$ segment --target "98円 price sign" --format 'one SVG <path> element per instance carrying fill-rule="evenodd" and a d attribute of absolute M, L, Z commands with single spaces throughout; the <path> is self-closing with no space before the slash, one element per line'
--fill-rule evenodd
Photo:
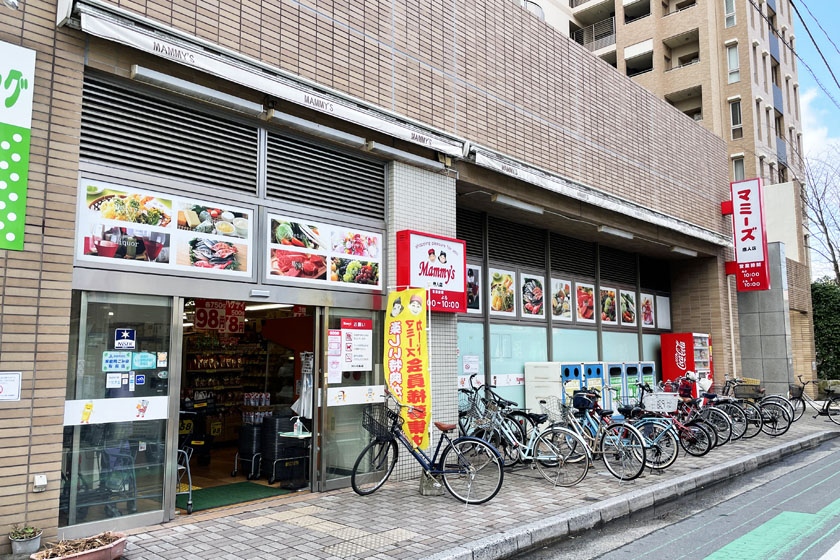
<path fill-rule="evenodd" d="M 224 333 L 244 333 L 245 302 L 241 302 L 221 300 L 197 299 L 193 324 L 196 330 L 209 330 Z"/>

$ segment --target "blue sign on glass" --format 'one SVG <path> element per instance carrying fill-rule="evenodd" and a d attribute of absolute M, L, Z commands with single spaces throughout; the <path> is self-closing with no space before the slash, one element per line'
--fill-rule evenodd
<path fill-rule="evenodd" d="M 115 331 L 115 343 L 114 348 L 117 350 L 134 350 L 136 346 L 136 329 L 118 328 Z"/>
<path fill-rule="evenodd" d="M 136 352 L 133 356 L 133 366 L 131 369 L 137 370 L 148 369 L 155 369 L 157 366 L 157 359 L 156 354 L 149 352 Z"/>
<path fill-rule="evenodd" d="M 102 367 L 102 372 L 126 372 L 132 369 L 132 352 L 117 352 L 105 351 L 103 352 Z"/>
<path fill-rule="evenodd" d="M 145 374 L 136 374 L 135 379 L 136 386 L 137 385 L 143 385 L 145 384 L 146 376 Z"/>

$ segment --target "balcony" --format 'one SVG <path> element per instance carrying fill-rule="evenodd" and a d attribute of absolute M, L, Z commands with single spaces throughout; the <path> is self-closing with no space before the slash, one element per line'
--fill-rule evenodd
<path fill-rule="evenodd" d="M 771 57 L 773 57 L 778 64 L 780 61 L 780 49 L 778 36 L 771 32 L 769 36 L 770 51 Z"/>
<path fill-rule="evenodd" d="M 663 17 L 680 12 L 686 9 L 696 6 L 696 0 L 662 0 L 663 10 Z"/>
<path fill-rule="evenodd" d="M 780 164 L 788 165 L 786 142 L 783 138 L 776 136 L 776 151 L 777 159 Z"/>
<path fill-rule="evenodd" d="M 784 97 L 781 88 L 774 84 L 772 85 L 773 93 L 773 104 L 776 111 L 783 115 L 785 113 L 784 108 Z"/>
<path fill-rule="evenodd" d="M 628 24 L 632 22 L 646 17 L 651 15 L 651 0 L 623 0 L 625 19 L 625 24 Z"/>
<path fill-rule="evenodd" d="M 612 17 L 586 27 L 577 30 L 572 33 L 572 39 L 591 51 L 596 51 L 615 44 L 616 40 L 615 23 L 615 18 Z"/>
<path fill-rule="evenodd" d="M 699 121 L 703 119 L 702 110 L 702 90 L 701 86 L 696 86 L 684 90 L 671 93 L 665 95 L 665 100 L 673 106 L 694 120 Z"/>
<path fill-rule="evenodd" d="M 665 63 L 665 72 L 700 62 L 699 47 L 699 29 L 695 29 L 663 40 Z"/>
<path fill-rule="evenodd" d="M 604 20 L 615 15 L 615 0 L 569 0 L 569 4 L 572 9 L 572 14 L 575 20 L 584 25 L 590 25 Z"/>

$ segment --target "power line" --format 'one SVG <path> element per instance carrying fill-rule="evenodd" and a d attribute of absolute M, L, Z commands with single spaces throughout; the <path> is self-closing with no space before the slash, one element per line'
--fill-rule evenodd
<path fill-rule="evenodd" d="M 840 54 L 840 50 L 831 37 L 821 25 L 818 19 L 814 15 L 811 11 L 809 7 L 801 0 L 799 1 L 807 11 L 817 25 L 823 32 L 829 41 L 834 47 L 836 51 Z M 795 6 L 793 6 L 797 13 L 804 26 L 804 21 Z M 793 4 L 792 0 L 791 1 L 791 6 Z"/>
<path fill-rule="evenodd" d="M 834 97 L 825 87 L 805 60 L 796 52 L 794 48 L 781 37 L 778 32 L 773 26 L 769 18 L 762 13 L 761 10 L 754 0 L 748 0 L 753 7 L 758 12 L 760 17 L 767 21 L 770 31 L 780 39 L 782 43 L 790 49 L 793 56 L 795 56 L 808 71 L 811 75 L 817 85 L 829 99 L 836 108 L 840 109 L 840 105 Z"/>
<path fill-rule="evenodd" d="M 793 1 L 791 0 L 790 4 L 793 8 L 802 23 L 803 27 L 806 31 L 811 40 L 824 63 L 830 74 L 834 80 L 836 85 L 840 88 L 840 83 L 834 73 L 831 67 L 822 52 L 820 48 L 807 25 L 802 17 Z"/>

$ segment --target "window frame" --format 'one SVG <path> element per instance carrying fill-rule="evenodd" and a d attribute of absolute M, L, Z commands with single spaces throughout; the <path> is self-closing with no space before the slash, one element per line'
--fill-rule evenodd
<path fill-rule="evenodd" d="M 728 84 L 738 83 L 740 80 L 740 62 L 738 44 L 736 43 L 731 45 L 726 46 L 727 65 L 728 73 Z M 733 69 L 733 59 L 732 54 L 734 51 L 734 60 L 735 66 Z"/>
<path fill-rule="evenodd" d="M 736 4 L 735 0 L 723 0 L 724 4 L 725 28 L 729 28 L 733 27 L 737 24 L 736 11 Z M 729 10 L 731 4 L 731 12 L 727 10 Z"/>
<path fill-rule="evenodd" d="M 743 118 L 741 106 L 741 99 L 729 101 L 730 125 L 732 141 L 743 138 Z M 736 104 L 737 106 L 737 124 L 736 121 L 736 112 L 735 114 Z"/>
<path fill-rule="evenodd" d="M 734 181 L 741 181 L 745 179 L 745 158 L 742 156 L 732 158 L 733 166 L 733 177 Z M 738 172 L 739 162 L 740 164 L 740 179 Z"/>

